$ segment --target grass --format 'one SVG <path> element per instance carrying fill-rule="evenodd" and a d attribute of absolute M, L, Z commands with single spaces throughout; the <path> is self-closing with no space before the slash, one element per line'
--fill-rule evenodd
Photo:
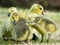
<path fill-rule="evenodd" d="M 46 17 L 50 18 L 55 22 L 56 22 L 58 26 L 56 27 L 60 27 L 60 11 L 51 11 L 47 10 L 44 12 Z M 8 11 L 7 9 L 9 8 L 4 8 L 0 7 L 0 29 L 1 27 L 1 26 L 6 19 L 6 18 Z M 4 45 L 10 45 L 8 44 L 14 45 L 10 43 L 13 43 L 9 41 L 7 42 L 5 42 L 1 40 L 0 39 L 1 44 Z M 60 41 L 60 40 L 55 41 L 59 43 Z M 50 42 L 52 43 L 54 41 L 51 40 Z M 58 33 L 57 35 L 59 35 Z M 19 10 L 19 9 L 18 8 L 18 10 Z M 60 31 L 60 28 L 59 29 Z M 1 34 L 0 33 L 0 35 L 1 35 Z M 35 44 L 35 43 L 34 42 L 34 44 Z"/>

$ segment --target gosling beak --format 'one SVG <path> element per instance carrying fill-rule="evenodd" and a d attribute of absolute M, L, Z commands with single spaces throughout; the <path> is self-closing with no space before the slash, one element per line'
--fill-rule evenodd
<path fill-rule="evenodd" d="M 44 12 L 42 12 L 43 17 L 44 16 Z"/>
<path fill-rule="evenodd" d="M 13 20 L 11 20 L 14 25 L 16 25 L 17 22 L 15 20 L 13 16 L 12 19 Z"/>
<path fill-rule="evenodd" d="M 10 13 L 8 13 L 7 16 L 10 17 Z"/>
<path fill-rule="evenodd" d="M 14 22 L 14 25 L 16 25 L 16 21 L 14 20 L 13 24 Z"/>

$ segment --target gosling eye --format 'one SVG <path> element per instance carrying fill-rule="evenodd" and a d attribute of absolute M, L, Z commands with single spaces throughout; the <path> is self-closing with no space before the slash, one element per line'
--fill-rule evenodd
<path fill-rule="evenodd" d="M 42 8 L 39 9 L 42 10 Z"/>

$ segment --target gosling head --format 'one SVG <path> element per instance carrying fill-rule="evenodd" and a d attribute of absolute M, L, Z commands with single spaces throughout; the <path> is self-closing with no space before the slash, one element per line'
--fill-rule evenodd
<path fill-rule="evenodd" d="M 15 25 L 19 20 L 19 13 L 15 7 L 12 7 L 8 9 L 8 15 L 6 16 L 10 17 L 11 23 L 12 21 Z"/>
<path fill-rule="evenodd" d="M 8 10 L 8 16 L 7 14 L 8 18 L 12 13 L 17 12 L 17 9 L 14 7 L 10 7 Z"/>
<path fill-rule="evenodd" d="M 40 14 L 44 15 L 43 12 L 44 10 L 42 5 L 38 4 L 33 4 L 30 10 L 30 12 L 37 14 Z"/>

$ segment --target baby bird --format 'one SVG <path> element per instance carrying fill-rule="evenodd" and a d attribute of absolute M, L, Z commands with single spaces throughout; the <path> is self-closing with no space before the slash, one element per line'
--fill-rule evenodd
<path fill-rule="evenodd" d="M 51 20 L 42 16 L 43 17 L 36 17 L 34 21 L 35 23 L 36 24 L 31 24 L 33 28 L 34 28 L 42 35 L 42 39 L 41 42 L 43 42 L 44 35 L 47 34 L 48 34 L 48 37 L 47 42 L 48 42 L 50 34 L 57 31 L 56 24 Z"/>
<path fill-rule="evenodd" d="M 11 19 L 12 13 L 16 12 L 17 11 L 15 7 L 12 7 L 8 9 L 8 11 L 7 18 L 5 22 L 2 30 L 3 32 L 2 31 L 3 35 L 3 40 L 9 40 L 7 39 L 11 38 L 12 34 L 11 36 L 11 33 L 14 27 L 14 25 Z"/>
<path fill-rule="evenodd" d="M 43 14 L 44 11 L 43 6 L 42 6 L 39 4 L 33 4 L 30 10 L 30 13 L 32 14 L 28 15 L 30 21 L 38 24 L 33 24 L 33 26 L 31 26 L 37 30 L 35 31 L 38 31 L 42 36 L 42 38 L 41 43 L 43 40 L 43 38 L 45 34 L 49 34 L 48 37 L 49 40 L 49 36 L 53 31 L 54 33 L 57 29 L 55 23 L 49 19 L 44 16 L 40 15 Z M 31 23 L 31 25 L 32 25 L 32 24 Z M 48 43 L 48 40 L 47 41 Z"/>
<path fill-rule="evenodd" d="M 11 30 L 11 34 L 12 35 L 11 37 L 10 40 L 14 40 L 19 42 L 26 41 L 26 40 L 30 40 L 32 38 L 32 34 L 30 30 L 30 28 L 28 23 L 27 20 L 24 17 L 21 17 L 21 16 L 17 10 L 15 10 L 16 8 L 14 8 L 12 9 L 12 8 L 9 8 L 12 12 L 9 11 L 9 16 L 8 17 L 10 17 L 10 20 L 11 22 L 14 26 L 13 26 L 13 30 Z M 13 11 L 12 11 L 13 10 Z M 14 10 L 15 10 L 15 11 Z"/>
<path fill-rule="evenodd" d="M 30 13 L 29 12 L 27 16 L 30 21 L 36 20 L 35 19 L 35 17 L 43 16 L 44 14 L 44 10 L 42 5 L 38 4 L 33 4 L 30 9 L 29 11 Z"/>
<path fill-rule="evenodd" d="M 22 18 L 20 19 L 19 20 L 15 26 L 12 33 L 14 35 L 12 35 L 14 39 L 20 41 L 24 41 L 28 40 L 28 38 L 30 31 L 28 24 L 25 19 Z"/>

